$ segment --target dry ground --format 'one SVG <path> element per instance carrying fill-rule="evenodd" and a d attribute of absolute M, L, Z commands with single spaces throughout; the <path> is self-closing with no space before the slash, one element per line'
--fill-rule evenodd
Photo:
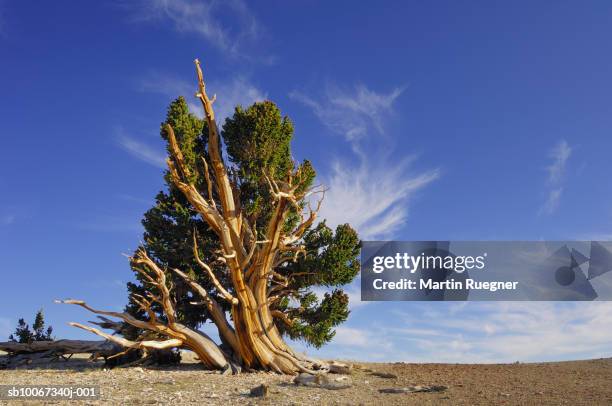
<path fill-rule="evenodd" d="M 59 363 L 52 368 L 38 369 L 0 370 L 0 384 L 23 385 L 98 385 L 102 391 L 101 399 L 87 404 L 208 404 L 229 405 L 240 404 L 303 405 L 322 404 L 357 405 L 362 404 L 391 405 L 408 404 L 489 405 L 493 404 L 520 405 L 612 405 L 612 359 L 550 363 L 478 365 L 452 364 L 408 364 L 404 363 L 386 364 L 360 363 L 363 369 L 356 369 L 351 376 L 353 383 L 351 388 L 334 390 L 296 386 L 289 377 L 265 373 L 247 373 L 236 376 L 226 376 L 201 370 L 197 364 L 184 364 L 175 368 L 155 369 L 134 367 L 105 370 L 98 364 L 85 363 L 82 359 Z M 448 387 L 447 391 L 436 393 L 385 394 L 378 391 L 382 388 L 405 387 L 412 385 L 443 385 Z M 265 399 L 249 397 L 250 389 L 262 383 L 269 384 L 271 394 Z M 397 378 L 383 378 L 372 375 L 367 369 L 395 374 Z M 36 404 L 35 402 L 5 401 L 6 404 Z"/>

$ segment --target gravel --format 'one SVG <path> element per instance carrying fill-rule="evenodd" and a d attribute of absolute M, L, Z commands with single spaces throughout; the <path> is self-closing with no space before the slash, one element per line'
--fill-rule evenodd
<path fill-rule="evenodd" d="M 101 388 L 101 399 L 86 404 L 144 404 L 277 405 L 310 405 L 315 404 L 338 405 L 424 404 L 473 405 L 501 404 L 506 405 L 612 405 L 612 359 L 550 363 L 528 364 L 418 364 L 399 363 L 387 364 L 360 363 L 355 366 L 346 380 L 335 374 L 328 377 L 351 383 L 347 389 L 330 390 L 320 387 L 297 385 L 293 383 L 294 377 L 262 372 L 225 376 L 215 372 L 202 370 L 198 364 L 185 364 L 170 368 L 146 368 L 138 367 L 104 370 L 100 364 L 88 363 L 77 359 L 52 365 L 42 369 L 0 370 L 0 385 L 95 385 Z M 251 390 L 263 384 L 267 386 L 266 396 L 253 396 Z M 432 391 L 412 391 L 419 387 L 440 388 Z M 9 405 L 33 404 L 29 402 L 10 401 Z M 398 388 L 397 393 L 388 393 L 390 388 Z"/>

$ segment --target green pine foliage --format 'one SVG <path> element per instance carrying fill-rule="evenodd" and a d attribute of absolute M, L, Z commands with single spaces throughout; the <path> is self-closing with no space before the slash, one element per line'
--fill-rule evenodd
<path fill-rule="evenodd" d="M 356 232 L 346 223 L 333 230 L 322 221 L 306 232 L 303 238 L 306 252 L 294 262 L 286 262 L 274 270 L 282 276 L 296 275 L 289 287 L 293 292 L 274 304 L 273 309 L 284 311 L 294 321 L 290 326 L 278 320 L 277 327 L 286 335 L 318 347 L 333 339 L 335 327 L 346 320 L 349 314 L 348 297 L 339 286 L 352 282 L 359 270 L 359 239 Z M 265 175 L 275 178 L 283 177 L 295 165 L 291 155 L 291 143 L 294 133 L 293 125 L 289 118 L 283 117 L 277 106 L 269 101 L 255 103 L 247 108 L 237 107 L 222 127 L 221 138 L 224 144 L 229 173 L 236 185 L 241 207 L 262 236 L 273 209 L 273 201 Z M 216 290 L 195 262 L 192 250 L 193 230 L 197 232 L 200 255 L 212 268 L 225 287 L 231 287 L 231 283 L 223 279 L 224 264 L 215 261 L 219 244 L 216 236 L 206 223 L 202 221 L 181 192 L 175 188 L 166 172 L 165 177 L 166 189 L 158 193 L 154 206 L 146 212 L 142 221 L 145 229 L 144 246 L 150 256 L 164 267 L 180 269 L 196 279 L 198 283 L 214 295 Z M 207 130 L 205 122 L 190 113 L 185 98 L 179 97 L 170 104 L 166 119 L 161 126 L 161 137 L 167 141 L 165 125 L 170 124 L 173 128 L 193 181 L 207 197 L 202 157 L 206 157 Z M 182 280 L 169 271 L 167 278 L 172 288 L 179 321 L 194 329 L 210 319 L 206 308 L 198 303 Z M 303 188 L 310 188 L 314 183 L 316 173 L 309 160 L 299 164 Z M 285 230 L 291 230 L 299 224 L 300 218 L 297 209 L 293 208 L 286 219 Z M 129 292 L 144 295 L 142 275 L 135 271 L 137 282 L 128 284 Z M 130 302 L 126 311 L 146 321 L 147 315 L 139 309 L 137 304 Z M 123 334 L 133 339 L 143 332 L 127 327 Z M 313 291 L 325 289 L 332 291 L 319 300 Z M 161 309 L 153 307 L 162 319 Z M 220 301 L 221 306 L 228 306 L 224 301 Z"/>
<path fill-rule="evenodd" d="M 52 333 L 53 331 L 52 325 L 45 328 L 45 324 L 43 311 L 42 309 L 37 312 L 32 329 L 28 325 L 23 318 L 19 319 L 15 332 L 9 336 L 9 341 L 21 343 L 31 343 L 35 341 L 53 341 Z"/>

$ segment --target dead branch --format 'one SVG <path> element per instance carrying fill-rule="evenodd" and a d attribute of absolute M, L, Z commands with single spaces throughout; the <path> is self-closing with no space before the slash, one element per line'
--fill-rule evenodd
<path fill-rule="evenodd" d="M 215 287 L 224 298 L 230 303 L 234 305 L 238 305 L 238 300 L 225 289 L 218 280 L 214 274 L 211 268 L 204 262 L 200 258 L 198 249 L 196 232 L 194 229 L 193 236 L 193 251 L 194 257 L 199 266 L 206 271 L 210 279 Z"/>
<path fill-rule="evenodd" d="M 98 329 L 80 324 L 75 322 L 70 322 L 69 325 L 91 332 L 108 340 L 126 348 L 139 349 L 163 349 L 179 347 L 183 345 L 183 340 L 177 339 L 170 339 L 163 341 L 148 340 L 138 341 L 133 341 L 125 339 L 121 337 L 108 334 Z"/>

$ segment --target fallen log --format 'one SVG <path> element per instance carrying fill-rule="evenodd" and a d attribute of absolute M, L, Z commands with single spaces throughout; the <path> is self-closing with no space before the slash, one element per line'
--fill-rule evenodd
<path fill-rule="evenodd" d="M 107 340 L 102 341 L 80 340 L 69 340 L 64 339 L 53 341 L 36 341 L 29 343 L 7 342 L 0 342 L 0 350 L 8 353 L 11 355 L 50 352 L 56 355 L 61 355 L 83 353 L 95 354 L 102 357 L 106 356 L 110 356 L 123 351 L 122 347 Z"/>
<path fill-rule="evenodd" d="M 4 356 L 0 356 L 0 369 L 10 369 L 25 365 L 42 365 L 61 360 L 68 360 L 74 354 L 90 354 L 90 359 L 94 360 L 102 357 L 108 365 L 109 362 L 117 363 L 114 357 L 119 356 L 125 351 L 122 347 L 109 341 L 64 340 L 57 340 L 55 341 L 36 341 L 29 343 L 7 342 L 0 342 L 0 350 L 9 353 Z"/>

